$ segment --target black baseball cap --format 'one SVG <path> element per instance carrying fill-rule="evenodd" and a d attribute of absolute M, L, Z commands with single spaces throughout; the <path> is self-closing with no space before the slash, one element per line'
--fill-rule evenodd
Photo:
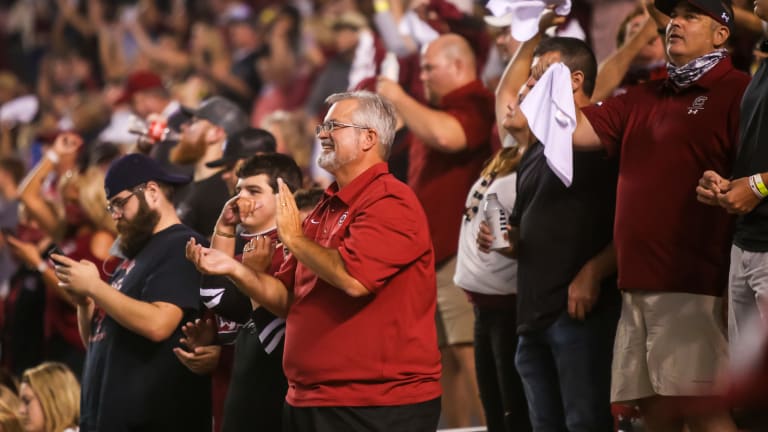
<path fill-rule="evenodd" d="M 221 96 L 215 96 L 205 100 L 197 109 L 185 107 L 181 107 L 181 111 L 188 116 L 207 120 L 213 124 L 222 128 L 229 138 L 249 127 L 249 120 L 246 114 L 233 102 Z"/>
<path fill-rule="evenodd" d="M 251 157 L 258 153 L 274 153 L 276 149 L 276 142 L 274 136 L 269 132 L 263 129 L 255 128 L 247 128 L 230 139 L 228 138 L 224 146 L 223 155 L 220 159 L 207 163 L 206 166 L 213 168 L 233 164 L 238 160 Z"/>
<path fill-rule="evenodd" d="M 151 158 L 141 154 L 134 153 L 122 157 L 114 161 L 110 166 L 106 174 L 104 184 L 107 199 L 110 199 L 122 191 L 130 189 L 149 181 L 155 181 L 167 184 L 178 185 L 189 183 L 192 178 L 188 176 L 173 174 L 165 170 L 158 162 Z"/>
<path fill-rule="evenodd" d="M 655 6 L 658 10 L 667 15 L 671 14 L 677 4 L 681 1 L 686 1 L 692 6 L 699 10 L 721 24 L 729 28 L 732 34 L 734 30 L 734 18 L 732 9 L 723 5 L 726 4 L 730 5 L 730 0 L 655 0 Z"/>

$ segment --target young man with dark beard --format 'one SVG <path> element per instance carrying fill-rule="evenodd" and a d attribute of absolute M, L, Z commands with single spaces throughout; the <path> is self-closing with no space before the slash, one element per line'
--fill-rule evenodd
<path fill-rule="evenodd" d="M 181 324 L 198 316 L 200 275 L 184 257 L 184 245 L 190 237 L 203 239 L 181 223 L 170 198 L 174 186 L 187 183 L 190 178 L 166 173 L 156 161 L 140 154 L 131 154 L 114 162 L 105 176 L 105 186 L 109 212 L 117 224 L 120 253 L 125 257 L 107 283 L 100 280 L 97 266 L 86 260 L 76 261 L 62 255 L 53 254 L 60 285 L 71 293 L 77 304 L 79 329 L 87 350 L 82 386 L 80 430 L 84 432 L 99 431 L 159 431 L 178 430 L 207 432 L 211 430 L 210 385 L 209 378 L 193 374 L 178 362 L 172 351 L 181 337 Z"/>
<path fill-rule="evenodd" d="M 171 162 L 182 165 L 189 164 L 194 165 L 193 182 L 181 189 L 174 199 L 178 215 L 183 223 L 204 236 L 210 236 L 218 218 L 219 212 L 230 195 L 226 183 L 222 178 L 222 169 L 217 166 L 211 167 L 206 164 L 221 159 L 229 142 L 235 140 L 237 134 L 247 129 L 249 123 L 246 115 L 237 105 L 227 99 L 218 96 L 205 100 L 197 110 L 181 108 L 193 120 L 182 127 L 182 132 L 178 145 L 171 150 L 170 157 Z"/>

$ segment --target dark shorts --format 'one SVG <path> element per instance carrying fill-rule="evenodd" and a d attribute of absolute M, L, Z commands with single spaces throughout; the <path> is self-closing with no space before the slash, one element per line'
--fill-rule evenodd
<path fill-rule="evenodd" d="M 426 402 L 407 405 L 391 406 L 359 407 L 294 407 L 285 402 L 283 410 L 283 432 L 436 432 L 440 414 L 440 397 Z"/>

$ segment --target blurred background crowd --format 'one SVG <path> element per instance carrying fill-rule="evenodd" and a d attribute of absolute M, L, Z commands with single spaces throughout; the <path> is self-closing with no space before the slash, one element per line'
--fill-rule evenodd
<path fill-rule="evenodd" d="M 333 93 L 355 89 L 376 90 L 376 77 L 385 73 L 385 59 L 397 59 L 393 78 L 416 100 L 427 102 L 420 81 L 420 49 L 443 33 L 458 33 L 470 42 L 482 82 L 492 93 L 519 43 L 510 36 L 508 20 L 490 16 L 484 1 L 455 0 L 1 0 L 0 5 L 0 224 L 5 234 L 0 239 L 0 363 L 8 374 L 0 388 L 0 419 L 23 413 L 25 431 L 57 431 L 77 425 L 77 411 L 67 398 L 79 399 L 77 380 L 81 372 L 84 353 L 71 300 L 60 288 L 41 254 L 53 241 L 71 258 L 93 260 L 107 276 L 116 228 L 105 207 L 103 177 L 110 162 L 124 153 L 137 152 L 151 154 L 171 169 L 195 176 L 197 184 L 212 176 L 203 165 L 213 160 L 205 155 L 208 142 L 219 140 L 233 147 L 217 166 L 234 172 L 234 161 L 251 152 L 271 150 L 260 146 L 260 128 L 273 134 L 275 151 L 290 155 L 304 172 L 306 188 L 327 186 L 333 179 L 315 164 L 319 145 L 314 134 L 326 111 L 325 97 Z M 645 5 L 634 0 L 573 0 L 572 12 L 553 33 L 583 39 L 591 46 L 599 63 L 617 59 L 618 50 L 642 29 L 648 17 Z M 728 47 L 736 67 L 750 73 L 766 54 L 758 49 L 765 36 L 765 24 L 753 15 L 750 0 L 733 0 L 737 25 Z M 180 196 L 177 209 L 186 223 L 208 237 L 234 185 L 224 181 Z M 452 409 L 443 412 L 445 426 L 467 426 L 484 422 L 472 365 L 463 363 L 459 354 L 453 367 L 459 379 L 451 390 L 458 397 Z M 620 86 L 665 75 L 664 41 L 654 34 L 625 64 L 625 72 L 615 84 L 597 88 L 603 97 L 621 91 Z M 396 138 L 389 167 L 400 180 L 408 181 L 408 141 Z M 221 128 L 226 136 L 211 138 L 213 125 L 195 122 L 202 117 Z M 22 430 L 20 424 L 0 420 L 3 430 Z M 43 388 L 50 385 L 60 393 L 55 399 Z M 41 415 L 48 419 L 44 430 L 36 424 Z M 497 136 L 491 141 L 495 152 L 501 145 Z M 71 139 L 57 139 L 64 132 L 72 132 Z M 226 116 L 239 109 L 237 119 Z"/>

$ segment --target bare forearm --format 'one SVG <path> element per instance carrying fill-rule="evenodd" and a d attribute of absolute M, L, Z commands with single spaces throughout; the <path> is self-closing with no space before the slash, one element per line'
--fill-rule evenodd
<path fill-rule="evenodd" d="M 347 272 L 346 267 L 338 251 L 334 249 L 324 248 L 306 237 L 300 237 L 293 241 L 289 249 L 293 253 L 297 260 L 312 270 L 320 278 L 351 296 L 356 297 L 367 295 L 371 293 L 361 283 Z"/>
<path fill-rule="evenodd" d="M 182 317 L 181 310 L 179 309 L 178 317 L 174 316 L 153 303 L 137 300 L 124 294 L 101 281 L 94 281 L 95 286 L 91 290 L 91 296 L 98 306 L 104 309 L 105 313 L 125 328 L 155 342 L 169 338 L 180 322 Z"/>
<path fill-rule="evenodd" d="M 763 36 L 764 32 L 763 25 L 761 19 L 755 15 L 752 11 L 734 6 L 734 19 L 738 27 L 748 31 L 754 36 Z"/>
<path fill-rule="evenodd" d="M 251 299 L 279 317 L 286 317 L 293 299 L 293 295 L 280 280 L 265 273 L 258 273 L 251 270 L 238 262 L 234 273 L 228 276 L 242 292 L 251 298 Z"/>
<path fill-rule="evenodd" d="M 517 51 L 506 67 L 495 91 L 495 110 L 498 130 L 502 140 L 509 133 L 503 128 L 502 124 L 507 112 L 507 106 L 512 102 L 516 101 L 518 97 L 518 93 L 522 86 L 529 78 L 533 56 L 536 47 L 540 41 L 541 36 L 537 34 L 536 36 L 520 45 Z"/>
<path fill-rule="evenodd" d="M 84 345 L 87 349 L 89 343 L 91 328 L 91 324 L 95 308 L 93 301 L 87 300 L 86 304 L 77 304 L 77 313 L 79 334 Z"/>
<path fill-rule="evenodd" d="M 594 102 L 600 101 L 609 96 L 620 84 L 623 78 L 626 74 L 633 60 L 644 46 L 657 35 L 657 29 L 656 22 L 652 19 L 648 19 L 645 23 L 642 29 L 604 61 L 600 66 L 596 80 L 596 85 L 591 100 Z"/>
<path fill-rule="evenodd" d="M 441 152 L 452 153 L 464 150 L 467 146 L 465 133 L 460 123 L 452 116 L 444 112 L 432 109 L 422 104 L 403 92 L 396 99 L 392 101 L 408 129 L 424 144 Z"/>
<path fill-rule="evenodd" d="M 236 232 L 234 227 L 221 227 L 217 224 L 214 229 L 211 239 L 211 248 L 221 251 L 230 256 L 235 256 L 236 248 Z"/>
<path fill-rule="evenodd" d="M 617 265 L 615 249 L 613 243 L 611 243 L 591 259 L 583 266 L 581 271 L 587 271 L 593 276 L 594 280 L 601 280 L 617 272 Z"/>
<path fill-rule="evenodd" d="M 43 230 L 53 237 L 56 237 L 61 227 L 60 218 L 51 209 L 42 197 L 42 184 L 44 180 L 54 169 L 54 165 L 47 157 L 43 157 L 41 160 L 24 179 L 19 187 L 19 199 L 25 206 L 31 218 L 38 222 Z"/>

